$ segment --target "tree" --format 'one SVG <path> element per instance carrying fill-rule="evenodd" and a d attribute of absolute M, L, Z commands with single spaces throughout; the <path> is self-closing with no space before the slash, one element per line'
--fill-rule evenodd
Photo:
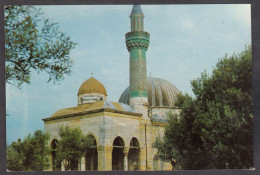
<path fill-rule="evenodd" d="M 60 31 L 59 27 L 56 23 L 52 23 L 49 19 L 44 20 L 39 17 L 43 14 L 39 9 L 32 6 L 5 6 L 5 33 L 6 73 L 6 82 L 19 88 L 23 83 L 30 83 L 30 78 L 32 70 L 39 72 L 45 71 L 49 76 L 48 82 L 52 80 L 55 82 L 63 79 L 65 74 L 70 74 L 73 62 L 69 55 L 72 49 L 75 48 L 76 43 L 71 41 L 70 37 L 66 36 L 64 32 Z"/>
<path fill-rule="evenodd" d="M 93 141 L 82 133 L 82 131 L 78 128 L 76 128 L 72 129 L 68 126 L 64 127 L 61 127 L 59 131 L 60 140 L 58 142 L 56 150 L 56 158 L 55 160 L 57 165 L 58 162 L 62 162 L 65 168 L 65 170 L 77 170 L 78 166 L 78 163 L 81 157 L 83 156 L 87 149 L 87 147 L 91 145 Z"/>
<path fill-rule="evenodd" d="M 11 170 L 12 171 L 41 171 L 49 167 L 48 156 L 50 154 L 50 150 L 47 144 L 49 139 L 49 135 L 40 130 L 36 130 L 33 135 L 29 134 L 25 137 L 23 141 L 18 140 L 18 142 L 14 142 L 9 146 L 7 148 L 7 169 Z"/>
<path fill-rule="evenodd" d="M 170 142 L 166 140 L 161 140 L 160 138 L 156 138 L 156 140 L 153 144 L 153 147 L 157 148 L 159 150 L 155 156 L 156 159 L 159 159 L 166 162 L 170 162 L 172 166 L 172 170 L 181 169 L 181 168 L 177 160 L 181 158 L 179 158 L 179 153 L 177 149 L 173 149 L 174 147 L 174 145 Z M 163 137 L 163 139 L 168 139 L 165 137 Z M 168 143 L 167 145 L 164 143 Z"/>
<path fill-rule="evenodd" d="M 252 66 L 251 47 L 249 46 L 242 53 L 233 55 L 228 58 L 227 54 L 223 59 L 219 60 L 211 75 L 207 74 L 206 72 L 202 73 L 200 78 L 191 81 L 192 88 L 195 98 L 185 94 L 178 95 L 176 106 L 182 110 L 179 116 L 175 115 L 170 115 L 168 124 L 165 130 L 165 137 L 161 140 L 157 139 L 154 145 L 158 150 L 158 154 L 161 159 L 167 159 L 169 162 L 171 158 L 175 158 L 182 168 L 186 169 L 233 168 L 249 168 L 253 166 L 253 137 L 252 86 Z"/>
<path fill-rule="evenodd" d="M 7 146 L 7 152 L 6 150 L 7 160 L 7 168 L 8 170 L 17 171 L 23 171 L 23 159 L 24 159 L 22 151 L 22 145 L 20 141 L 16 142 L 14 142 L 9 146 Z"/>

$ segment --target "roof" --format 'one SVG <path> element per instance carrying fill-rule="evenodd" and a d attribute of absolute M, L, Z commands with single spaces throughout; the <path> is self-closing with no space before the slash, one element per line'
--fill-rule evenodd
<path fill-rule="evenodd" d="M 131 15 L 138 14 L 143 14 L 142 10 L 140 5 L 134 5 L 132 9 Z"/>
<path fill-rule="evenodd" d="M 167 123 L 167 120 L 164 118 L 156 114 L 152 116 L 151 120 L 154 122 Z"/>
<path fill-rule="evenodd" d="M 52 115 L 48 118 L 43 119 L 44 121 L 67 117 L 72 116 L 87 114 L 92 113 L 102 112 L 104 111 L 118 113 L 127 114 L 137 116 L 141 116 L 142 114 L 136 112 L 131 106 L 121 103 L 114 102 L 108 101 L 101 101 L 93 103 L 79 105 L 76 107 L 66 108 L 59 110 Z"/>
<path fill-rule="evenodd" d="M 104 86 L 101 82 L 96 79 L 92 77 L 90 78 L 83 83 L 80 87 L 78 91 L 78 95 L 85 94 L 101 94 L 107 96 L 107 94 L 106 90 Z"/>
<path fill-rule="evenodd" d="M 167 81 L 163 79 L 151 77 L 148 77 L 148 98 L 149 106 L 156 107 L 174 107 L 174 104 L 177 99 L 176 96 L 180 92 L 174 85 Z M 127 104 L 130 104 L 129 101 L 130 88 L 129 87 L 125 89 L 125 90 L 120 97 L 119 102 Z"/>

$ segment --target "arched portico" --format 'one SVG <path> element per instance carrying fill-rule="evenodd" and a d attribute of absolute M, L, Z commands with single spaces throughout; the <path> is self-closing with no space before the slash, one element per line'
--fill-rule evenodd
<path fill-rule="evenodd" d="M 124 152 L 125 144 L 122 138 L 120 137 L 116 137 L 114 140 L 113 144 L 112 159 L 112 170 L 124 170 Z"/>
<path fill-rule="evenodd" d="M 87 138 L 90 144 L 88 148 L 87 149 L 85 157 L 85 164 L 86 170 L 98 170 L 98 159 L 97 144 L 96 140 L 94 136 L 90 134 L 90 135 L 87 136 Z"/>
<path fill-rule="evenodd" d="M 128 155 L 128 170 L 140 170 L 140 151 L 139 140 L 138 142 L 137 138 L 133 137 L 130 142 L 130 147 Z"/>
<path fill-rule="evenodd" d="M 59 162 L 57 162 L 56 157 L 56 152 L 58 141 L 57 139 L 53 139 L 50 146 L 51 150 L 51 165 L 52 171 L 60 171 L 61 169 L 61 163 Z"/>

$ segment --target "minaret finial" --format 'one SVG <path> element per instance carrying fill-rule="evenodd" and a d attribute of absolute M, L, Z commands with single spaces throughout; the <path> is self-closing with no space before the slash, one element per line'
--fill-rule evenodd
<path fill-rule="evenodd" d="M 138 14 L 143 14 L 142 10 L 140 5 L 133 5 L 133 6 L 132 10 L 131 15 Z"/>

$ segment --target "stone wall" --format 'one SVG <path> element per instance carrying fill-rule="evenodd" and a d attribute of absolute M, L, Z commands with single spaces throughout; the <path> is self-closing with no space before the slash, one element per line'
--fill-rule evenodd
<path fill-rule="evenodd" d="M 139 150 L 140 152 L 138 170 L 152 170 L 157 169 L 153 165 L 153 161 L 156 150 L 152 148 L 152 144 L 158 136 L 162 136 L 164 131 L 164 125 L 154 125 L 150 122 L 144 122 L 143 118 L 138 116 L 129 115 L 110 112 L 98 112 L 100 113 L 81 115 L 83 116 L 74 116 L 55 120 L 45 121 L 45 132 L 50 133 L 51 137 L 50 144 L 53 139 L 59 140 L 58 133 L 60 127 L 68 125 L 72 128 L 78 127 L 82 130 L 85 135 L 91 134 L 96 138 L 98 155 L 98 170 L 112 170 L 112 159 L 113 143 L 116 137 L 121 137 L 124 142 L 124 153 L 125 157 L 124 161 L 126 166 L 127 162 L 127 158 L 130 147 L 130 142 L 132 138 L 136 138 L 139 143 Z M 167 163 L 165 163 L 163 169 L 171 169 Z M 79 166 L 81 170 L 84 170 L 84 166 L 81 162 Z M 127 170 L 127 165 L 124 169 Z M 84 161 L 84 158 L 81 160 Z"/>

